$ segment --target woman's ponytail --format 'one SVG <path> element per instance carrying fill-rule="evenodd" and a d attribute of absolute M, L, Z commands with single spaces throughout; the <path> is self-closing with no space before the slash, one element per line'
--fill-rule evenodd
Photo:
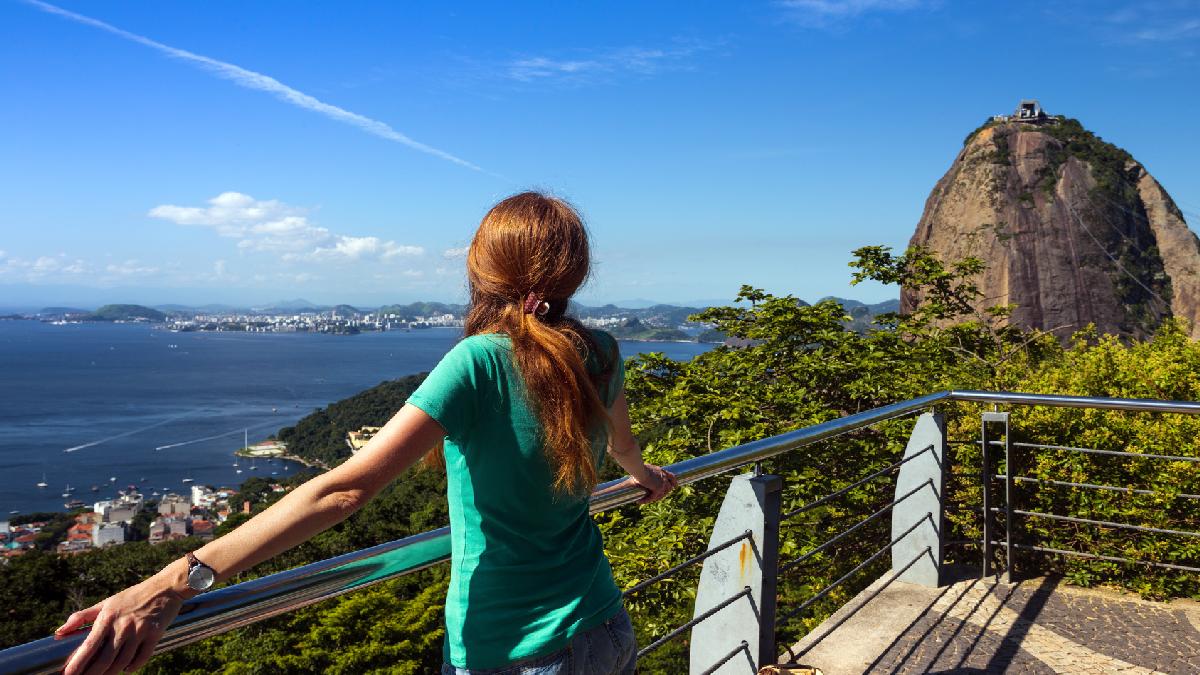
<path fill-rule="evenodd" d="M 515 365 L 522 378 L 530 405 L 540 421 L 546 455 L 554 474 L 554 487 L 558 492 L 577 495 L 589 493 L 598 482 L 592 439 L 610 423 L 597 387 L 602 376 L 590 374 L 584 359 L 598 349 L 588 329 L 564 314 L 569 298 L 588 276 L 590 261 L 587 233 L 577 212 L 564 201 L 528 191 L 509 198 L 496 205 L 484 218 L 468 252 L 467 264 L 472 302 L 466 319 L 465 334 L 502 333 L 510 337 Z"/>

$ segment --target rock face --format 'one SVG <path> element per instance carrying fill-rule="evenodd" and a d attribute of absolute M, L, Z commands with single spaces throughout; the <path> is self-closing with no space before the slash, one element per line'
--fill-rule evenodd
<path fill-rule="evenodd" d="M 1193 339 L 1200 336 L 1200 240 L 1189 229 L 1179 209 L 1154 178 L 1126 152 L 1099 139 L 1074 120 L 1053 118 L 1040 124 L 1013 122 L 987 123 L 970 136 L 952 166 L 931 192 L 911 244 L 925 246 L 946 262 L 974 255 L 988 264 L 978 281 L 982 294 L 977 310 L 1006 303 L 1015 305 L 1009 321 L 1020 326 L 1045 330 L 1064 338 L 1091 323 L 1101 332 L 1137 338 L 1150 334 L 1168 315 L 1190 320 Z M 902 311 L 909 311 L 921 299 L 912 289 L 902 289 Z"/>

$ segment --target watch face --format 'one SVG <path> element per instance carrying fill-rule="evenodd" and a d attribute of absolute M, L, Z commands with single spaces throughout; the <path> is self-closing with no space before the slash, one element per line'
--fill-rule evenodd
<path fill-rule="evenodd" d="M 212 569 L 205 565 L 201 564 L 195 566 L 189 571 L 187 583 L 192 590 L 203 591 L 211 587 L 215 579 L 214 574 Z"/>

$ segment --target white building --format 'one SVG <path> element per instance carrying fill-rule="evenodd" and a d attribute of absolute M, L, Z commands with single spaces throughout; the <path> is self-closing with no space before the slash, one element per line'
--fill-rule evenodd
<path fill-rule="evenodd" d="M 109 523 L 98 523 L 93 526 L 92 540 L 95 547 L 99 548 L 111 544 L 123 544 L 126 538 L 126 533 L 124 524 L 119 522 L 111 522 Z"/>
<path fill-rule="evenodd" d="M 193 485 L 191 488 L 191 504 L 194 506 L 199 506 L 207 508 L 212 506 L 216 497 L 214 491 L 209 487 L 201 485 Z"/>
<path fill-rule="evenodd" d="M 127 522 L 133 520 L 137 513 L 140 506 L 140 500 L 135 503 L 129 503 L 123 500 L 102 500 L 94 504 L 94 511 L 99 515 L 102 522 L 109 523 Z"/>

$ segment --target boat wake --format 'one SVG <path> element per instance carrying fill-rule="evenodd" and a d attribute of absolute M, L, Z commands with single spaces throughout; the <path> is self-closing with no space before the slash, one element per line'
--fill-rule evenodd
<path fill-rule="evenodd" d="M 130 436 L 177 421 L 195 413 L 188 413 L 188 414 L 176 416 L 169 418 L 148 426 L 125 432 L 80 445 L 70 447 L 63 450 L 64 453 L 71 453 L 105 443 L 114 440 Z"/>
<path fill-rule="evenodd" d="M 168 444 L 155 447 L 155 450 L 161 450 L 179 447 L 201 442 L 217 439 L 243 432 L 248 429 L 255 429 L 272 425 L 277 425 L 278 421 L 270 421 L 247 427 L 243 427 L 227 432 L 186 441 Z"/>

